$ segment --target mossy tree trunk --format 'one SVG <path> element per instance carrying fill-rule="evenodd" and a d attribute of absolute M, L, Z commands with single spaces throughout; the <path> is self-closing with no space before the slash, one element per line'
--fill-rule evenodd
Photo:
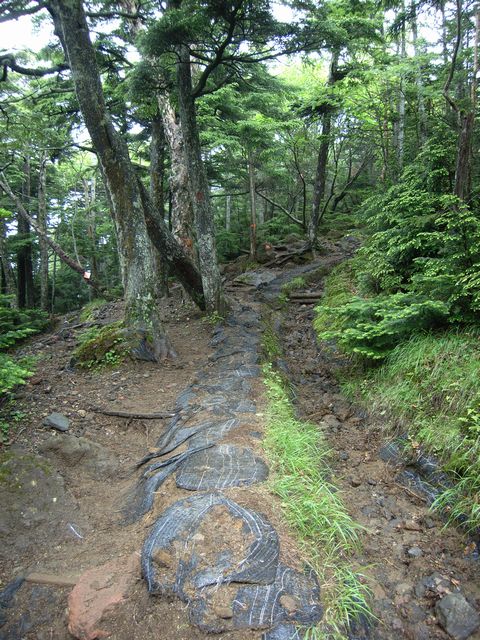
<path fill-rule="evenodd" d="M 173 353 L 161 325 L 156 297 L 156 272 L 149 246 L 148 232 L 155 245 L 171 263 L 180 280 L 187 280 L 187 289 L 194 294 L 195 300 L 201 305 L 202 294 L 195 268 L 181 249 L 169 235 L 161 215 L 154 209 L 149 196 L 136 175 L 125 142 L 114 127 L 106 107 L 94 50 L 81 0 L 53 0 L 47 4 L 54 21 L 56 32 L 60 39 L 70 66 L 77 97 L 84 120 L 100 162 L 117 228 L 119 250 L 122 255 L 126 306 L 125 319 L 127 326 L 140 336 L 151 335 L 154 353 L 157 358 L 169 356 Z"/>

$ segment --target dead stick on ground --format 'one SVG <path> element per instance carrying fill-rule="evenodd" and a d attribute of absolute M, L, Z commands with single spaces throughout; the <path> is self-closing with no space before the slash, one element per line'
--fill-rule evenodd
<path fill-rule="evenodd" d="M 395 482 L 394 484 L 405 491 L 410 495 L 425 503 L 428 500 L 422 496 L 411 490 L 407 487 L 399 483 Z"/>
<path fill-rule="evenodd" d="M 156 412 L 148 414 L 144 413 L 131 412 L 103 409 L 99 407 L 91 407 L 92 411 L 105 415 L 130 419 L 164 419 L 173 417 L 175 413 L 167 412 Z"/>

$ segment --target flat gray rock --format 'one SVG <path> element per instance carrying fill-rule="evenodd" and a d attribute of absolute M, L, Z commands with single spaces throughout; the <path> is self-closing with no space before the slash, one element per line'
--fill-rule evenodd
<path fill-rule="evenodd" d="M 238 447 L 233 445 L 220 445 L 201 451 L 189 457 L 181 466 L 177 472 L 176 483 L 179 488 L 199 491 L 216 489 L 220 490 L 229 487 L 249 485 L 266 480 L 268 476 L 268 468 L 264 461 L 254 455 L 250 449 Z"/>
<path fill-rule="evenodd" d="M 455 640 L 465 640 L 471 636 L 480 625 L 480 618 L 478 612 L 469 603 L 461 593 L 452 593 L 447 595 L 437 602 L 435 610 L 437 618 L 442 628 Z"/>
<path fill-rule="evenodd" d="M 61 432 L 65 432 L 69 429 L 70 421 L 67 417 L 59 413 L 53 412 L 43 420 L 43 425 L 51 428 Z"/>

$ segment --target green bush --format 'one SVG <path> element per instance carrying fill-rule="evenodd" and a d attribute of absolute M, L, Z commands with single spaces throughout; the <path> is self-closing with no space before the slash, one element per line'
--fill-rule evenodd
<path fill-rule="evenodd" d="M 398 293 L 394 295 L 369 299 L 355 298 L 345 305 L 328 309 L 320 307 L 323 327 L 327 318 L 331 316 L 337 328 L 328 330 L 320 327 L 318 334 L 321 339 L 328 340 L 333 339 L 346 353 L 357 354 L 367 359 L 376 360 L 384 358 L 394 347 L 413 333 L 444 324 L 448 318 L 449 308 L 445 303 L 421 298 L 411 294 Z"/>
<path fill-rule="evenodd" d="M 30 309 L 17 309 L 11 306 L 12 297 L 0 294 L 0 351 L 4 351 L 25 338 L 40 331 L 48 325 L 48 315 L 38 310 Z M 33 372 L 31 367 L 17 361 L 12 357 L 0 352 L 0 396 L 3 396 L 19 384 L 24 384 L 28 378 Z"/>

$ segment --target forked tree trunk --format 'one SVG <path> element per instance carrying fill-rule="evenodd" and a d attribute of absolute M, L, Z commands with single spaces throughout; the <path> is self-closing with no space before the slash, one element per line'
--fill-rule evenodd
<path fill-rule="evenodd" d="M 188 47 L 181 45 L 178 49 L 179 61 L 177 65 L 177 86 L 179 102 L 180 119 L 185 147 L 185 154 L 189 177 L 189 186 L 193 206 L 198 247 L 200 268 L 207 311 L 212 312 L 217 312 L 223 315 L 225 311 L 225 301 L 221 285 L 221 280 L 216 253 L 214 220 L 210 202 L 208 182 L 204 164 L 202 159 L 200 141 L 196 118 L 196 112 L 192 90 L 191 65 Z"/>
<path fill-rule="evenodd" d="M 48 7 L 54 20 L 56 32 L 60 39 L 69 63 L 77 97 L 84 120 L 100 162 L 117 228 L 119 250 L 123 257 L 126 310 L 125 322 L 132 331 L 140 336 L 150 335 L 153 343 L 153 351 L 156 358 L 166 357 L 173 353 L 166 339 L 160 320 L 158 307 L 155 297 L 155 266 L 152 261 L 147 231 L 155 245 L 172 264 L 174 270 L 189 291 L 193 291 L 197 302 L 201 302 L 203 292 L 199 290 L 196 270 L 169 233 L 160 214 L 154 209 L 148 194 L 135 174 L 125 142 L 114 127 L 106 107 L 94 50 L 81 0 L 50 0 Z"/>

